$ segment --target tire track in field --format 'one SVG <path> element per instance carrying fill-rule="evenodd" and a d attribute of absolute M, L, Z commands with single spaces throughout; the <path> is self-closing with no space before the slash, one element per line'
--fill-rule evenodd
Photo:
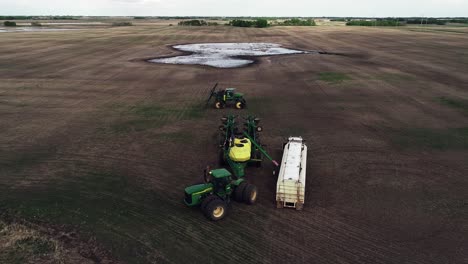
<path fill-rule="evenodd" d="M 22 63 L 22 65 L 25 65 L 27 69 L 32 69 L 34 70 L 27 70 L 25 73 L 24 71 L 22 76 L 26 76 L 34 73 L 35 68 L 43 68 L 43 65 L 50 65 L 59 66 L 60 62 L 67 65 L 74 61 L 82 61 L 84 56 L 85 58 L 87 54 L 90 57 L 95 57 L 94 54 L 105 51 L 108 49 L 107 43 L 103 41 L 102 45 L 93 45 L 98 41 L 106 39 L 110 36 L 112 36 L 112 32 L 106 32 L 107 34 L 102 34 L 98 37 L 88 39 L 79 43 L 74 45 L 81 47 L 72 51 L 74 52 L 64 59 L 63 56 L 59 56 L 55 53 L 54 56 L 50 56 L 51 51 L 39 52 L 38 56 L 25 55 L 32 61 L 29 63 Z M 63 53 L 59 53 L 59 55 L 63 55 Z M 74 60 L 71 58 L 76 58 Z"/>
<path fill-rule="evenodd" d="M 144 43 L 150 44 L 148 42 L 149 39 L 158 38 L 160 34 L 166 34 L 164 33 L 170 30 L 166 28 L 161 28 L 156 31 L 151 33 L 157 33 L 154 35 L 151 34 L 137 35 L 143 38 L 133 45 L 133 35 L 126 40 L 125 37 L 119 36 L 118 39 L 122 39 L 123 41 L 116 42 L 112 42 L 113 45 L 110 47 L 107 45 L 97 51 L 97 52 L 102 53 L 99 57 L 99 61 L 94 60 L 92 59 L 98 57 L 93 54 L 89 54 L 77 59 L 78 61 L 87 60 L 87 65 L 85 66 L 77 63 L 73 66 L 68 66 L 75 64 L 67 62 L 64 66 L 59 67 L 63 70 L 58 71 L 56 74 L 63 72 L 65 73 L 75 71 L 85 70 L 90 68 L 95 70 L 92 71 L 98 76 L 106 72 L 111 65 L 113 65 L 115 61 L 118 61 L 121 56 L 129 54 L 131 58 L 132 54 L 130 52 L 140 45 Z M 104 54 L 108 54 L 107 56 Z"/>
<path fill-rule="evenodd" d="M 381 52 L 377 53 L 373 50 L 389 46 L 386 44 L 382 47 L 375 47 L 375 43 L 395 43 L 395 41 L 403 42 L 407 40 L 395 39 L 394 35 L 387 36 L 376 36 L 376 40 L 372 42 L 360 41 L 359 49 L 362 50 L 372 51 L 372 53 L 379 56 L 379 60 L 378 61 L 379 65 L 393 68 L 397 68 L 404 71 L 421 76 L 429 77 L 428 73 L 432 74 L 430 79 L 437 82 L 444 81 L 442 82 L 448 85 L 456 85 L 458 81 L 448 81 L 451 80 L 456 80 L 455 75 L 451 73 L 451 78 L 439 76 L 437 73 L 442 73 L 447 74 L 446 68 L 441 67 L 439 66 L 435 67 L 434 64 L 419 61 L 413 57 L 412 60 L 401 61 L 401 55 L 396 55 L 390 52 L 384 53 Z M 345 41 L 330 37 L 329 42 L 331 41 L 341 44 L 341 46 L 349 46 Z M 447 52 L 447 55 L 442 55 L 441 59 L 448 57 L 451 53 L 450 49 L 444 49 L 444 52 Z M 426 47 L 431 45 L 431 41 L 427 41 L 424 45 Z M 455 67 L 452 72 L 456 72 L 461 67 Z M 362 38 L 366 37 L 368 33 L 362 34 Z M 423 59 L 427 58 L 426 53 L 420 54 L 425 56 Z M 436 52 L 433 54 L 441 54 L 440 52 Z M 437 80 L 433 79 L 436 75 Z M 357 48 L 354 44 L 353 48 Z M 420 49 L 426 51 L 428 49 Z M 413 52 L 410 56 L 414 56 Z M 343 37 L 340 34 L 340 39 Z M 377 61 L 374 58 L 373 61 Z M 424 70 L 417 70 L 422 69 Z"/>
<path fill-rule="evenodd" d="M 98 49 L 100 48 L 95 46 L 87 44 L 92 44 L 95 39 L 90 39 L 83 41 L 79 44 L 74 44 L 74 46 L 80 45 L 86 47 L 76 50 L 71 55 L 64 59 L 62 55 L 64 53 L 54 54 L 50 57 L 51 53 L 49 50 L 36 52 L 32 54 L 29 53 L 24 55 L 24 57 L 28 58 L 29 63 L 21 62 L 20 58 L 17 58 L 17 61 L 20 61 L 22 66 L 26 66 L 24 68 L 29 69 L 20 73 L 20 77 L 24 77 L 29 74 L 34 72 L 34 68 L 39 68 L 43 69 L 45 65 L 50 65 L 54 64 L 58 61 L 67 61 L 73 56 L 79 57 L 85 54 L 94 49 Z M 70 48 L 69 44 L 66 44 L 68 50 Z"/>
<path fill-rule="evenodd" d="M 280 218 L 269 225 L 272 226 L 280 226 L 282 221 L 289 221 L 288 234 L 295 234 L 306 233 L 311 240 L 310 243 L 321 248 L 322 256 L 319 263 L 335 263 L 339 262 L 350 263 L 360 263 L 364 262 L 375 263 L 399 263 L 402 254 L 407 255 L 408 253 L 406 249 L 399 247 L 385 240 L 382 240 L 378 234 L 371 233 L 362 227 L 362 223 L 356 226 L 349 223 L 337 220 L 341 218 L 334 214 L 328 215 L 326 211 L 322 210 L 313 214 L 313 221 L 305 216 L 313 212 L 314 209 L 306 209 L 301 218 L 295 218 L 292 223 L 290 219 L 284 219 Z M 276 250 L 280 250 L 284 248 L 283 244 L 298 244 L 295 237 L 285 234 L 279 243 L 275 242 Z M 317 248 L 309 248 L 307 244 L 299 248 L 304 253 L 299 255 L 313 255 Z M 426 259 L 418 261 L 412 261 L 412 263 L 428 263 Z M 300 214 L 294 211 L 290 214 Z M 296 263 L 304 262 L 300 260 Z M 318 261 L 315 257 L 314 261 Z"/>
<path fill-rule="evenodd" d="M 193 123 L 191 119 L 186 120 L 186 116 L 191 116 L 193 111 L 197 111 L 193 107 L 201 107 L 194 103 L 202 100 L 200 99 L 204 99 L 207 88 L 203 85 L 199 85 L 194 91 L 190 86 L 178 84 L 177 90 L 181 90 L 186 91 L 186 96 L 179 97 L 176 102 L 179 102 L 179 104 L 175 106 L 168 106 L 177 108 L 177 111 L 173 111 L 172 114 L 164 115 L 160 120 L 164 123 L 169 125 L 173 124 L 177 127 L 179 122 L 188 123 Z M 190 145 L 184 144 L 176 144 L 171 146 L 171 152 L 164 154 L 164 160 L 178 160 L 180 164 L 184 167 L 194 167 L 192 163 L 192 158 L 188 157 L 179 156 L 189 150 L 187 148 L 191 149 L 195 148 L 199 143 L 204 141 L 203 139 L 200 141 L 195 141 L 195 145 L 191 144 Z M 201 36 L 196 36 L 192 35 L 191 38 L 198 38 Z M 170 90 L 170 87 L 165 88 Z M 180 86 L 185 88 L 179 88 Z"/>

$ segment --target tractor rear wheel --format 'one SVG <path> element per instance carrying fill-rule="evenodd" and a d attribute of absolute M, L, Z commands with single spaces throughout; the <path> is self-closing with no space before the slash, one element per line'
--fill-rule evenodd
<path fill-rule="evenodd" d="M 202 202 L 200 207 L 202 211 L 203 212 L 204 212 L 207 205 L 212 201 L 217 199 L 221 199 L 218 196 L 214 195 L 210 195 L 206 197 Z"/>
<path fill-rule="evenodd" d="M 247 185 L 247 183 L 246 182 L 242 182 L 235 188 L 234 193 L 234 200 L 236 200 L 238 202 L 243 202 L 243 194 L 245 189 Z"/>
<path fill-rule="evenodd" d="M 217 109 L 221 109 L 225 107 L 224 106 L 223 102 L 219 101 L 218 100 L 215 104 L 215 108 Z"/>
<path fill-rule="evenodd" d="M 235 107 L 238 109 L 242 109 L 246 106 L 245 105 L 242 101 L 238 101 L 235 103 Z"/>
<path fill-rule="evenodd" d="M 256 186 L 252 184 L 248 184 L 245 189 L 243 193 L 243 201 L 248 204 L 253 204 L 256 202 L 258 194 Z"/>
<path fill-rule="evenodd" d="M 211 200 L 206 206 L 204 210 L 203 211 L 206 217 L 210 219 L 210 220 L 217 221 L 222 219 L 226 216 L 227 212 L 227 205 L 222 199 L 218 198 L 218 199 Z"/>

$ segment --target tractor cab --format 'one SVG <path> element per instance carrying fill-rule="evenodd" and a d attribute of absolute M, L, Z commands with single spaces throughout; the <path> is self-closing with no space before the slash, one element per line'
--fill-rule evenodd
<path fill-rule="evenodd" d="M 214 169 L 216 170 L 211 170 L 209 173 L 211 179 L 209 180 L 212 184 L 213 186 L 214 192 L 221 196 L 223 196 L 228 193 L 230 193 L 230 187 L 229 183 L 231 182 L 231 174 L 228 170 L 224 169 Z"/>
<path fill-rule="evenodd" d="M 236 89 L 234 88 L 226 88 L 224 92 L 225 98 L 224 96 L 224 101 L 228 100 L 232 100 L 234 98 L 235 92 Z"/>
<path fill-rule="evenodd" d="M 230 195 L 232 191 L 231 183 L 232 179 L 231 174 L 228 170 L 224 169 L 215 169 L 205 173 L 205 183 L 198 184 L 190 186 L 185 189 L 185 197 L 184 202 L 189 206 L 194 206 L 198 205 L 202 202 L 203 198 L 210 195 L 215 194 L 219 197 L 224 199 Z"/>

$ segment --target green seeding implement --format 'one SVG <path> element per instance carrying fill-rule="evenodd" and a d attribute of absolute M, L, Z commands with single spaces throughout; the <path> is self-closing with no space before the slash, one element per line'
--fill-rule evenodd
<path fill-rule="evenodd" d="M 205 171 L 205 183 L 193 185 L 185 188 L 185 204 L 189 206 L 196 206 L 200 205 L 202 212 L 210 219 L 215 221 L 224 218 L 227 212 L 227 207 L 231 199 L 249 204 L 254 204 L 258 195 L 256 186 L 252 184 L 247 183 L 245 179 L 245 167 L 252 163 L 260 168 L 264 157 L 268 158 L 278 167 L 278 163 L 272 159 L 262 147 L 259 140 L 259 134 L 263 129 L 259 125 L 260 119 L 250 116 L 246 118 L 242 129 L 240 129 L 235 116 L 230 116 L 222 118 L 222 124 L 219 128 L 220 132 L 219 151 L 220 164 L 229 166 L 230 171 L 224 168 Z"/>

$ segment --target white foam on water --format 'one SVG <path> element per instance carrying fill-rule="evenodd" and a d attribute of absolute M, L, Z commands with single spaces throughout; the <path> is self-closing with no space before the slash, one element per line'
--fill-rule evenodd
<path fill-rule="evenodd" d="M 237 58 L 243 56 L 266 56 L 290 54 L 300 54 L 307 53 L 306 51 L 302 51 L 284 48 L 281 47 L 281 45 L 272 43 L 203 43 L 199 44 L 189 44 L 172 46 L 176 49 L 187 52 L 191 52 L 194 54 L 157 59 L 148 60 L 153 63 L 174 64 L 205 65 L 220 68 L 232 68 L 244 66 L 253 63 L 253 60 Z"/>

